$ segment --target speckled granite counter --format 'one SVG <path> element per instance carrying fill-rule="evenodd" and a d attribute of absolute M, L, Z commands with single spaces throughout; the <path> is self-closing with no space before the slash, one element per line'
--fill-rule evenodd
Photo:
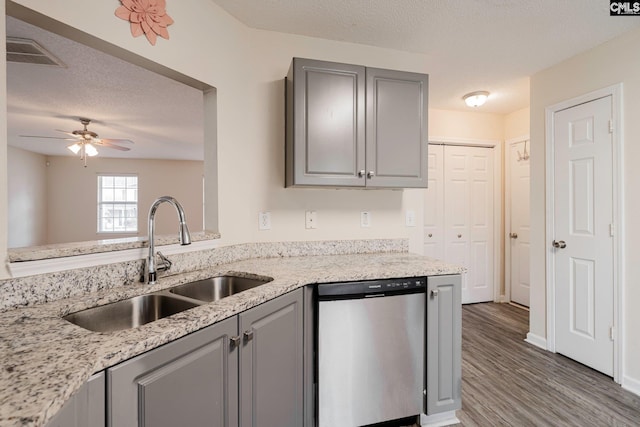
<path fill-rule="evenodd" d="M 148 243 L 148 236 L 138 237 L 67 243 L 53 244 L 33 247 L 15 248 L 8 249 L 8 258 L 9 262 L 20 262 L 65 257 L 114 251 L 147 247 Z M 212 232 L 203 231 L 191 233 L 191 241 L 193 242 L 220 238 L 220 234 Z M 155 244 L 158 246 L 170 244 L 178 242 L 178 235 L 162 235 L 155 237 Z"/>
<path fill-rule="evenodd" d="M 161 278 L 158 285 L 150 286 L 137 284 L 99 291 L 43 304 L 13 309 L 0 313 L 0 358 L 2 362 L 0 374 L 0 426 L 40 426 L 45 424 L 77 389 L 94 373 L 231 316 L 307 284 L 365 279 L 424 276 L 461 273 L 463 268 L 424 257 L 401 252 L 394 253 L 354 254 L 265 258 L 252 258 Z M 129 297 L 159 290 L 179 284 L 230 272 L 234 272 L 273 277 L 273 281 L 259 287 L 175 315 L 137 328 L 111 333 L 94 333 L 71 324 L 60 318 L 65 314 Z"/>

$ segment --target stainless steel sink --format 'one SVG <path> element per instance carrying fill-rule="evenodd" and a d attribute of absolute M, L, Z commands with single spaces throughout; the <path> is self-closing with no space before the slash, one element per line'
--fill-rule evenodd
<path fill-rule="evenodd" d="M 99 332 L 109 332 L 134 328 L 200 305 L 195 302 L 191 302 L 170 296 L 159 294 L 147 294 L 109 304 L 88 309 L 67 315 L 63 319 L 89 330 Z"/>
<path fill-rule="evenodd" d="M 171 288 L 169 292 L 179 295 L 201 301 L 210 302 L 219 300 L 223 298 L 261 285 L 274 280 L 270 278 L 250 278 L 225 275 L 192 282 Z"/>

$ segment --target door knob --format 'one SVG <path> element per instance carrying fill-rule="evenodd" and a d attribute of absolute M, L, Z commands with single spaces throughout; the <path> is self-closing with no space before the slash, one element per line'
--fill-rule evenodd
<path fill-rule="evenodd" d="M 516 239 L 518 238 L 518 234 L 516 233 L 511 233 L 509 234 L 510 238 L 515 239 Z"/>
<path fill-rule="evenodd" d="M 555 248 L 559 248 L 561 249 L 566 248 L 566 242 L 562 240 L 558 241 L 554 240 L 552 243 L 553 247 Z"/>

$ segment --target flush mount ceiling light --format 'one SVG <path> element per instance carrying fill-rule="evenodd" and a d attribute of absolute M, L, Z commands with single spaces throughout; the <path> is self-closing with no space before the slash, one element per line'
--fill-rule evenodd
<path fill-rule="evenodd" d="M 463 99 L 467 105 L 467 106 L 472 107 L 478 107 L 484 104 L 488 98 L 490 92 L 484 91 L 476 91 L 467 94 L 463 96 Z"/>

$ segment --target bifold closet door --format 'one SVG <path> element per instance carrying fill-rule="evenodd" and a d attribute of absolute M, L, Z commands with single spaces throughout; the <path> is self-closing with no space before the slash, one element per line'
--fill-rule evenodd
<path fill-rule="evenodd" d="M 424 255 L 439 259 L 445 259 L 444 242 L 444 145 L 430 145 L 428 149 L 428 188 L 425 192 L 424 215 Z"/>
<path fill-rule="evenodd" d="M 425 197 L 425 254 L 440 259 L 465 266 L 467 270 L 462 279 L 462 303 L 469 303 L 489 301 L 494 300 L 494 215 L 493 148 L 460 146 L 433 146 L 429 148 L 430 153 L 429 186 Z"/>

